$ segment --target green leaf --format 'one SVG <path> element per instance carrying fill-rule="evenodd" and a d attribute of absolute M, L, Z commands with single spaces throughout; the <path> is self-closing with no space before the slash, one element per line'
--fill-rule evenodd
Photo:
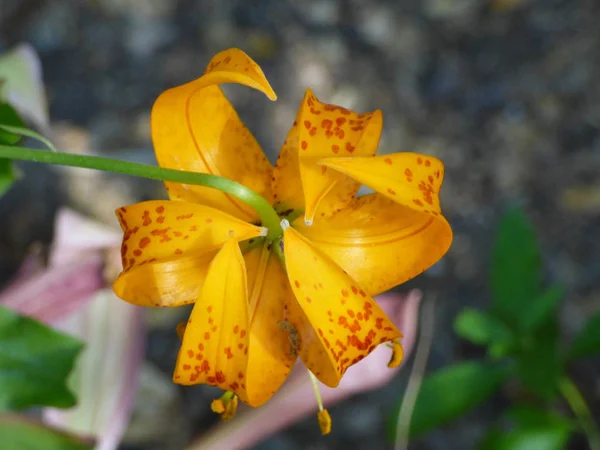
<path fill-rule="evenodd" d="M 509 324 L 517 325 L 524 308 L 540 294 L 540 256 L 533 227 L 528 219 L 520 209 L 513 208 L 507 211 L 501 221 L 497 234 L 492 257 L 491 284 L 493 302 L 492 311 Z"/>
<path fill-rule="evenodd" d="M 519 427 L 524 428 L 534 428 L 549 427 L 562 429 L 567 432 L 571 432 L 575 427 L 571 420 L 555 412 L 545 408 L 543 409 L 530 405 L 515 405 L 509 409 L 506 415 L 512 421 Z"/>
<path fill-rule="evenodd" d="M 66 380 L 73 367 L 76 357 L 83 347 L 78 340 L 50 328 L 32 319 L 21 316 L 10 310 L 0 307 L 0 410 L 13 409 L 20 409 L 35 405 L 42 405 L 66 408 L 75 405 L 76 399 L 67 387 Z"/>
<path fill-rule="evenodd" d="M 48 149 L 54 152 L 57 152 L 57 150 L 51 141 L 45 137 L 38 133 L 32 130 L 22 127 L 12 126 L 0 123 L 0 132 L 5 132 L 20 136 L 21 137 L 29 137 L 38 141 L 45 145 Z"/>
<path fill-rule="evenodd" d="M 0 197 L 7 191 L 17 178 L 12 165 L 12 161 L 0 157 Z M 0 103 L 0 124 L 21 127 L 25 126 L 23 122 L 12 106 L 6 103 Z M 2 129 L 0 129 L 0 145 L 16 145 L 23 137 L 18 134 L 12 133 Z"/>
<path fill-rule="evenodd" d="M 556 285 L 552 287 L 544 293 L 534 299 L 528 304 L 527 308 L 524 308 L 520 316 L 520 329 L 527 333 L 536 331 L 541 326 L 549 320 L 555 317 L 558 307 L 564 295 L 564 287 Z"/>
<path fill-rule="evenodd" d="M 7 191 L 17 178 L 17 177 L 13 168 L 12 161 L 4 158 L 0 158 L 0 197 Z"/>
<path fill-rule="evenodd" d="M 518 347 L 518 340 L 513 340 L 511 341 L 500 341 L 492 342 L 488 347 L 487 352 L 487 356 L 492 360 L 496 361 L 501 359 L 509 355 L 514 354 Z"/>
<path fill-rule="evenodd" d="M 569 353 L 570 359 L 591 356 L 600 353 L 600 310 L 590 317 L 583 328 L 579 333 L 572 344 Z"/>
<path fill-rule="evenodd" d="M 563 450 L 569 438 L 569 431 L 562 429 L 549 426 L 532 427 L 518 428 L 509 432 L 502 432 L 494 427 L 486 436 L 483 441 L 478 447 L 479 450 Z"/>
<path fill-rule="evenodd" d="M 496 342 L 510 342 L 514 337 L 513 332 L 500 320 L 484 312 L 470 308 L 464 308 L 454 322 L 454 329 L 457 334 L 464 339 L 479 345 L 487 345 Z"/>
<path fill-rule="evenodd" d="M 0 417 L 0 440 L 3 449 L 12 450 L 85 450 L 94 449 L 94 443 L 85 441 L 80 438 L 46 427 L 40 424 L 15 415 L 2 414 Z"/>
<path fill-rule="evenodd" d="M 6 103 L 0 103 L 0 125 L 7 125 L 17 127 L 25 127 L 24 123 L 14 108 L 10 105 Z M 16 145 L 22 138 L 22 136 L 16 133 L 12 133 L 2 129 L 0 129 L 0 145 Z"/>
<path fill-rule="evenodd" d="M 470 361 L 447 367 L 425 378 L 415 405 L 411 421 L 411 436 L 421 434 L 447 423 L 471 410 L 489 398 L 507 379 L 509 372 L 506 366 L 494 363 Z M 391 435 L 395 434 L 398 412 L 392 418 L 393 427 L 390 426 Z"/>
<path fill-rule="evenodd" d="M 559 328 L 555 320 L 553 322 L 546 324 L 533 337 L 527 337 L 523 343 L 521 352 L 516 355 L 517 363 L 517 375 L 526 388 L 537 395 L 547 400 L 557 397 L 558 391 L 558 386 L 564 370 L 563 363 L 558 350 L 559 338 Z"/>

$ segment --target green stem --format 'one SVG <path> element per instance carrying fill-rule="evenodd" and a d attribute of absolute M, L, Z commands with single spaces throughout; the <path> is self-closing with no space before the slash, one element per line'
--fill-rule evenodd
<path fill-rule="evenodd" d="M 559 388 L 562 394 L 570 406 L 573 412 L 579 421 L 581 426 L 587 437 L 591 450 L 600 450 L 600 432 L 586 403 L 585 400 L 572 380 L 566 377 L 561 380 L 559 384 Z"/>
<path fill-rule="evenodd" d="M 277 214 L 270 204 L 260 195 L 239 183 L 220 176 L 169 169 L 143 164 L 93 156 L 79 155 L 64 153 L 50 152 L 27 148 L 0 145 L 0 158 L 29 161 L 58 165 L 92 169 L 103 171 L 125 174 L 143 178 L 210 187 L 226 193 L 244 202 L 253 208 L 259 215 L 263 226 L 268 229 L 267 239 L 272 242 L 282 236 L 283 232 L 280 225 L 280 220 Z"/>

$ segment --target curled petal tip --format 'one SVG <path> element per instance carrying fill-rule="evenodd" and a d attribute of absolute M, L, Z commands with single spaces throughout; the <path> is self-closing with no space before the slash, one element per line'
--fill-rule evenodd
<path fill-rule="evenodd" d="M 187 323 L 188 322 L 180 322 L 176 327 L 176 332 L 181 342 L 182 340 L 183 342 L 183 337 L 186 329 Z"/>
<path fill-rule="evenodd" d="M 268 228 L 264 227 L 260 227 L 260 236 L 262 237 L 266 237 L 268 233 Z"/>
<path fill-rule="evenodd" d="M 388 365 L 389 368 L 395 368 L 400 366 L 403 361 L 404 355 L 404 350 L 402 345 L 400 341 L 396 339 L 396 340 L 392 341 L 392 355 Z"/>
<path fill-rule="evenodd" d="M 305 218 L 304 221 L 306 226 L 312 226 L 313 222 L 313 219 L 311 219 Z"/>

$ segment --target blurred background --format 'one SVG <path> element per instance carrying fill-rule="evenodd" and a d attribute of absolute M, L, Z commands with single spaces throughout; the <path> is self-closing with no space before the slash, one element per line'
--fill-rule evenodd
<path fill-rule="evenodd" d="M 413 151 L 440 157 L 446 166 L 441 205 L 456 235 L 451 250 L 441 262 L 397 291 L 418 287 L 437 302 L 435 333 L 428 371 L 483 354 L 481 349 L 458 339 L 451 328 L 456 315 L 464 306 L 486 307 L 490 300 L 488 273 L 492 239 L 504 207 L 517 201 L 531 218 L 538 233 L 546 280 L 562 283 L 568 291 L 559 316 L 567 340 L 600 305 L 600 7 L 596 0 L 262 0 L 0 0 L 0 52 L 27 41 L 40 55 L 49 104 L 52 138 L 59 149 L 155 164 L 149 132 L 149 113 L 154 100 L 165 89 L 200 77 L 212 55 L 228 47 L 240 47 L 260 64 L 279 98 L 274 104 L 247 88 L 227 87 L 229 98 L 273 162 L 308 86 L 322 100 L 360 111 L 383 110 L 384 130 L 379 152 Z M 52 240 L 54 214 L 61 205 L 69 205 L 105 223 L 117 226 L 113 211 L 119 205 L 165 196 L 162 184 L 116 176 L 20 164 L 26 175 L 0 202 L 0 281 L 6 281 L 16 271 L 32 242 Z M 202 387 L 182 388 L 170 384 L 170 376 L 179 343 L 173 329 L 182 312 L 158 311 L 149 313 L 146 365 L 136 411 L 146 414 L 134 418 L 122 449 L 181 449 L 191 437 L 207 429 L 219 419 L 208 409 L 215 392 Z M 330 411 L 335 420 L 332 435 L 322 438 L 313 416 L 257 445 L 254 449 L 391 449 L 384 430 L 386 421 L 405 390 L 408 371 L 404 370 L 386 387 L 339 404 Z M 504 391 L 471 414 L 412 443 L 410 449 L 472 449 L 507 401 Z M 570 372 L 594 412 L 600 412 L 599 359 L 577 363 Z"/>

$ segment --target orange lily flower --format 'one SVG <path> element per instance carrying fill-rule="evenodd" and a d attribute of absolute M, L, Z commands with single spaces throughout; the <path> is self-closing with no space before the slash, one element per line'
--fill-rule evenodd
<path fill-rule="evenodd" d="M 269 200 L 282 219 L 283 239 L 269 240 L 256 212 L 243 202 L 221 191 L 201 186 L 165 182 L 171 200 L 143 202 L 116 210 L 125 235 L 122 248 L 123 270 L 113 287 L 118 297 L 141 306 L 169 307 L 196 303 L 184 331 L 173 380 L 185 385 L 207 382 L 229 392 L 212 407 L 229 415 L 237 397 L 254 407 L 263 404 L 281 386 L 298 356 L 320 381 L 335 388 L 348 367 L 364 358 L 382 342 L 396 342 L 402 335 L 371 297 L 418 275 L 441 258 L 450 246 L 453 234 L 440 209 L 438 195 L 443 179 L 443 164 L 435 158 L 407 152 L 374 157 L 382 129 L 382 114 L 380 110 L 363 114 L 320 102 L 308 89 L 274 168 L 219 87 L 223 83 L 239 83 L 259 90 L 272 100 L 277 98 L 259 66 L 239 49 L 228 49 L 214 56 L 201 78 L 163 93 L 156 101 L 151 115 L 152 137 L 160 167 L 219 175 L 242 184 Z M 377 192 L 357 198 L 361 183 Z"/>

